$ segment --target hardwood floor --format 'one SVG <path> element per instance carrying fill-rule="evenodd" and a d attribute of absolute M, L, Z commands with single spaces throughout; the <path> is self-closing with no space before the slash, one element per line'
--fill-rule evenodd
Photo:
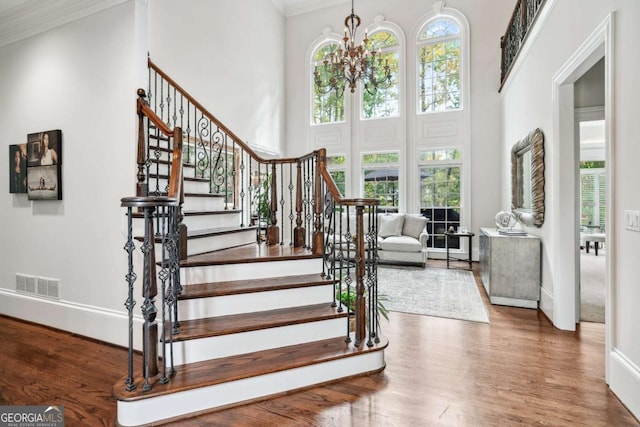
<path fill-rule="evenodd" d="M 510 426 L 517 425 L 574 426 L 640 426 L 604 383 L 604 324 L 583 323 L 576 333 L 556 330 L 540 311 L 489 305 L 482 290 L 491 323 L 486 324 L 392 312 L 382 332 L 391 341 L 386 353 L 387 367 L 382 373 L 340 382 L 290 395 L 212 413 L 170 424 L 177 426 Z M 64 405 L 66 426 L 114 425 L 116 404 L 111 394 L 112 385 L 126 373 L 126 351 L 66 333 L 0 316 L 0 405 Z M 442 267 L 442 262 L 429 260 L 429 267 Z"/>

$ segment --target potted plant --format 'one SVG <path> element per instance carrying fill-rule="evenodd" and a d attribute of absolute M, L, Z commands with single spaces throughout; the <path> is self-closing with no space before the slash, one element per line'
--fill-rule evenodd
<path fill-rule="evenodd" d="M 356 292 L 356 288 L 352 285 L 337 294 L 337 298 L 342 304 L 348 308 L 350 317 L 350 329 L 353 330 L 354 328 L 355 317 L 353 317 L 355 314 Z M 388 315 L 389 311 L 384 304 L 384 302 L 389 300 L 386 294 L 378 294 L 377 303 L 378 323 L 380 320 L 380 315 L 388 321 L 389 319 Z M 369 311 L 367 310 L 367 315 L 366 320 L 368 324 L 368 317 Z M 366 287 L 365 289 L 365 299 L 367 298 Z"/>

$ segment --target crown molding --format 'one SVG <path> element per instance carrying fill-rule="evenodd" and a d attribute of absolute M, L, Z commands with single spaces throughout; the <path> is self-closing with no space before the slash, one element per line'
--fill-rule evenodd
<path fill-rule="evenodd" d="M 40 34 L 55 28 L 127 2 L 128 0 L 27 0 L 22 4 L 5 12 L 0 15 L 0 47 L 5 46 L 35 35 Z"/>

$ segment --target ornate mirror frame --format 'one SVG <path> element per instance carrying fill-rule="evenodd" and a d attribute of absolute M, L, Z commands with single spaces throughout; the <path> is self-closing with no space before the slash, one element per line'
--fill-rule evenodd
<path fill-rule="evenodd" d="M 511 153 L 511 171 L 512 211 L 519 222 L 528 226 L 541 227 L 544 221 L 544 201 L 545 197 L 544 188 L 545 184 L 544 175 L 544 135 L 540 129 L 536 128 L 513 146 Z M 529 206 L 524 206 L 524 192 L 529 191 L 523 175 L 523 160 L 529 151 L 531 155 L 530 176 L 531 174 L 530 185 L 531 202 Z"/>

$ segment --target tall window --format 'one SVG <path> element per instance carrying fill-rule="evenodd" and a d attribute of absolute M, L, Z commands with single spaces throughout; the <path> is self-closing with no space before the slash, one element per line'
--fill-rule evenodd
<path fill-rule="evenodd" d="M 371 50 L 377 51 L 376 58 L 376 63 L 379 64 L 376 79 L 382 79 L 384 75 L 384 66 L 389 65 L 391 73 L 391 82 L 377 89 L 366 86 L 362 92 L 362 117 L 365 119 L 376 119 L 381 118 L 394 117 L 399 115 L 399 99 L 398 70 L 400 46 L 396 35 L 387 30 L 381 30 L 370 35 Z"/>
<path fill-rule="evenodd" d="M 451 226 L 455 229 L 460 226 L 461 214 L 461 171 L 462 167 L 461 150 L 457 148 L 446 148 L 442 149 L 430 149 L 421 151 L 419 158 L 420 188 L 420 213 L 428 219 L 427 230 L 430 235 L 428 244 L 430 248 L 445 248 L 445 238 L 444 234 Z M 458 240 L 450 239 L 449 248 L 460 248 Z"/>
<path fill-rule="evenodd" d="M 398 186 L 399 172 L 399 152 L 388 152 L 386 153 L 372 153 L 363 155 L 363 162 L 364 196 L 367 198 L 374 198 L 380 201 L 379 208 L 381 211 L 394 212 L 398 212 L 399 198 Z"/>
<path fill-rule="evenodd" d="M 452 19 L 444 17 L 439 17 L 426 23 L 419 31 L 417 41 L 418 50 L 417 54 L 418 74 L 418 113 L 438 112 L 461 109 L 461 33 L 459 25 Z"/>
<path fill-rule="evenodd" d="M 334 91 L 328 91 L 317 86 L 313 81 L 312 118 L 312 125 L 341 122 L 345 121 L 344 97 Z M 327 81 L 330 77 L 328 72 L 324 68 L 324 60 L 333 52 L 338 50 L 338 42 L 330 42 L 319 47 L 314 53 L 312 57 L 312 69 L 319 72 L 320 76 L 323 81 Z"/>
<path fill-rule="evenodd" d="M 332 156 L 327 156 L 326 162 L 328 171 L 332 177 L 342 196 L 346 196 L 346 181 L 345 177 L 346 171 L 346 159 L 344 155 L 336 155 Z"/>

